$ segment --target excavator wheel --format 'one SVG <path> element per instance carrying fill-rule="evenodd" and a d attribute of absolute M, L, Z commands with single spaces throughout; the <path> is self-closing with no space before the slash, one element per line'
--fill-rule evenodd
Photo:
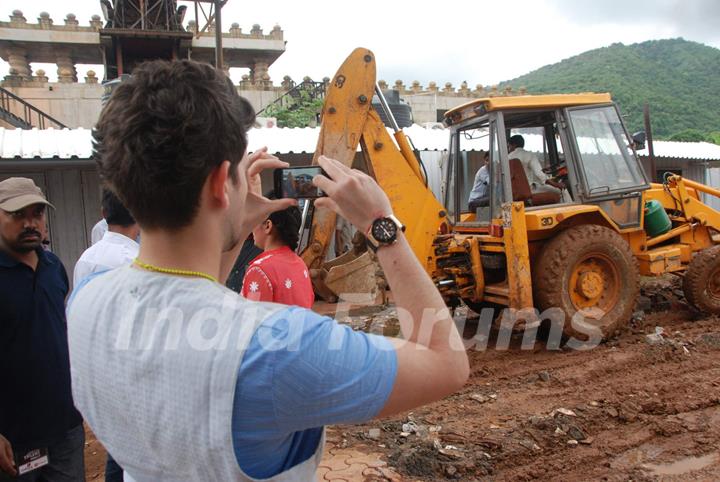
<path fill-rule="evenodd" d="M 688 302 L 702 312 L 713 314 L 720 314 L 720 244 L 703 250 L 696 254 L 688 266 L 684 279 L 683 286 L 683 291 Z"/>
<path fill-rule="evenodd" d="M 601 330 L 603 340 L 614 335 L 617 329 L 629 321 L 639 292 L 639 271 L 637 262 L 628 245 L 620 235 L 608 228 L 596 225 L 582 225 L 569 228 L 559 233 L 545 245 L 533 270 L 533 280 L 535 303 L 541 312 L 551 308 L 560 308 L 565 315 L 563 334 L 586 342 L 595 328 Z M 576 320 L 572 319 L 578 312 L 583 317 Z M 582 326 L 582 321 L 591 326 Z"/>

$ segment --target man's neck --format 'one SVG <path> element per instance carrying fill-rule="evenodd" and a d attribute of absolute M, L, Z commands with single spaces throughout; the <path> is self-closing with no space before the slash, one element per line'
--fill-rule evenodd
<path fill-rule="evenodd" d="M 216 278 L 219 278 L 222 250 L 223 246 L 220 237 L 211 235 L 213 231 L 207 227 L 194 225 L 175 231 L 159 230 L 141 231 L 142 240 L 138 257 L 139 261 L 161 268 L 167 268 L 201 272 Z"/>
<path fill-rule="evenodd" d="M 281 248 L 285 246 L 281 241 L 272 238 L 268 238 L 265 243 L 265 245 L 263 249 L 263 251 L 270 251 Z"/>
<path fill-rule="evenodd" d="M 122 235 L 132 240 L 136 240 L 138 233 L 138 229 L 134 226 L 127 226 L 127 227 L 119 225 L 108 225 L 108 231 Z"/>

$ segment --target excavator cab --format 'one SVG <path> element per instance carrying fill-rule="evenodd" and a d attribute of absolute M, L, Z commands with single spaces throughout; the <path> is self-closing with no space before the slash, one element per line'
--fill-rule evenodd
<path fill-rule="evenodd" d="M 557 204 L 596 204 L 621 226 L 639 225 L 640 216 L 640 192 L 650 187 L 633 150 L 634 142 L 624 129 L 615 106 L 606 94 L 578 95 L 596 103 L 586 105 L 571 105 L 581 100 L 564 99 L 568 105 L 535 106 L 529 97 L 509 97 L 498 103 L 493 99 L 481 99 L 452 110 L 445 117 L 451 131 L 448 162 L 445 166 L 444 202 L 451 220 L 456 226 L 483 227 L 502 217 L 501 206 L 508 202 L 523 202 L 527 210 Z M 488 184 L 483 201 L 471 203 L 473 187 L 485 153 L 489 153 Z M 523 149 L 537 160 L 536 172 L 510 150 L 509 139 L 519 135 L 524 141 Z M 546 177 L 553 185 L 545 184 Z"/>

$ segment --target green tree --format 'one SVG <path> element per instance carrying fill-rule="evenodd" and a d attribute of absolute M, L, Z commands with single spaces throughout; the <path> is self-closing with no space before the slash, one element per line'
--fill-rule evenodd
<path fill-rule="evenodd" d="M 285 106 L 277 105 L 271 105 L 265 111 L 265 116 L 276 118 L 278 126 L 290 128 L 314 126 L 323 107 L 323 99 L 317 98 L 312 98 L 307 91 L 300 91 L 300 96 L 292 103 Z"/>
<path fill-rule="evenodd" d="M 692 142 L 709 142 L 708 136 L 700 131 L 696 129 L 686 129 L 677 133 L 676 133 L 669 137 L 669 141 Z"/>
<path fill-rule="evenodd" d="M 720 131 L 715 131 L 711 132 L 707 135 L 708 139 L 708 141 L 716 144 L 720 145 Z"/>
<path fill-rule="evenodd" d="M 703 132 L 718 130 L 720 121 L 720 50 L 698 43 L 678 38 L 649 41 L 631 45 L 616 44 L 589 51 L 554 64 L 545 66 L 518 78 L 499 84 L 501 89 L 508 85 L 515 87 L 526 86 L 529 94 L 551 93 L 609 92 L 620 108 L 628 128 L 631 132 L 643 129 L 643 107 L 646 102 L 650 105 L 653 133 L 657 139 L 663 139 L 687 129 L 694 129 Z"/>

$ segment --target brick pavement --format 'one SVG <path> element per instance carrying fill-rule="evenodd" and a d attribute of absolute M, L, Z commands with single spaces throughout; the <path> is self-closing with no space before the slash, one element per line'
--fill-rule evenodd
<path fill-rule="evenodd" d="M 344 481 L 350 482 L 354 481 L 373 482 L 387 481 L 396 482 L 407 482 L 400 475 L 390 468 L 381 453 L 373 452 L 373 447 L 366 445 L 357 445 L 350 447 L 342 447 L 342 439 L 336 430 L 330 428 L 327 432 L 327 438 L 323 458 L 317 470 L 317 482 L 335 481 L 339 482 Z"/>

